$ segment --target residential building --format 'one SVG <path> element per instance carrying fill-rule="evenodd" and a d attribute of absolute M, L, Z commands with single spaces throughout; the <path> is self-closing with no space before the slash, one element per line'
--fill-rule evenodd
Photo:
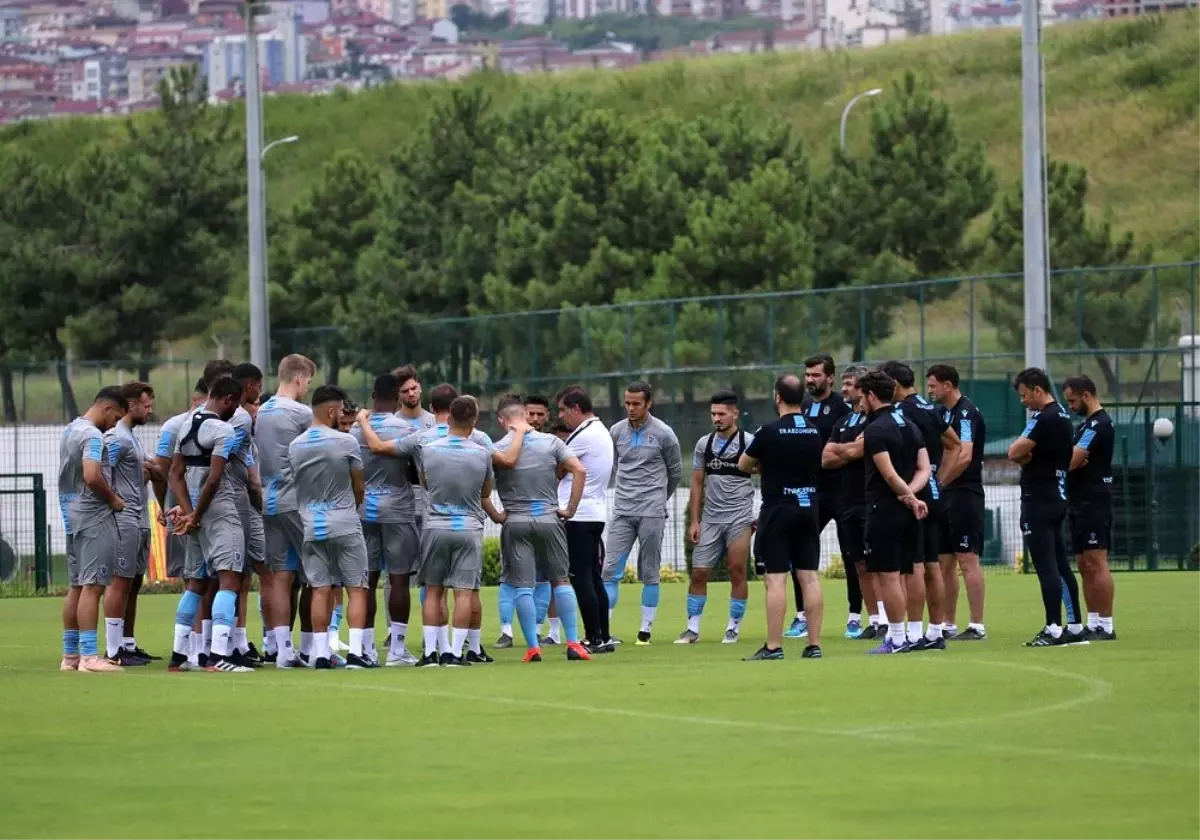
<path fill-rule="evenodd" d="M 126 55 L 128 101 L 135 103 L 147 101 L 155 97 L 158 84 L 173 68 L 199 65 L 200 57 L 193 53 L 161 45 L 145 45 L 131 48 Z"/>
<path fill-rule="evenodd" d="M 257 35 L 259 73 L 266 84 L 296 84 L 304 79 L 306 59 L 303 40 L 293 16 L 286 30 Z M 209 91 L 213 93 L 231 88 L 236 80 L 244 80 L 247 76 L 246 37 L 245 32 L 214 37 L 203 54 L 200 70 L 207 79 Z"/>

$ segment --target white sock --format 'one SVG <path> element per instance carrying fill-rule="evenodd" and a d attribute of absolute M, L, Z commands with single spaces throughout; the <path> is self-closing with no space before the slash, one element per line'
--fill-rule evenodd
<path fill-rule="evenodd" d="M 983 634 L 985 631 L 984 625 L 981 623 L 968 623 L 968 628 L 976 630 Z"/>
<path fill-rule="evenodd" d="M 744 619 L 738 618 L 730 617 L 727 624 L 727 631 L 731 631 L 740 632 L 740 625 Z"/>
<path fill-rule="evenodd" d="M 859 622 L 861 625 L 861 614 L 852 612 L 848 614 L 847 623 L 854 622 Z"/>
<path fill-rule="evenodd" d="M 331 628 L 326 633 L 328 642 L 331 649 L 340 641 L 338 631 Z"/>
<path fill-rule="evenodd" d="M 468 629 L 455 627 L 453 629 L 451 654 L 457 658 L 461 657 L 463 653 L 463 647 L 466 641 L 469 631 Z"/>
<path fill-rule="evenodd" d="M 230 641 L 231 631 L 231 627 L 227 625 L 213 625 L 213 632 L 211 644 L 211 649 L 213 654 L 219 657 L 224 657 L 230 655 L 231 651 Z"/>
<path fill-rule="evenodd" d="M 407 624 L 396 622 L 390 622 L 390 634 L 391 638 L 390 647 L 390 655 L 397 657 L 402 656 L 405 651 L 405 646 L 407 630 Z"/>
<path fill-rule="evenodd" d="M 688 617 L 687 622 L 687 630 L 699 635 L 702 616 L 697 615 Z"/>
<path fill-rule="evenodd" d="M 922 622 L 918 620 L 919 621 L 907 621 L 907 639 L 911 642 L 916 642 L 922 637 Z"/>
<path fill-rule="evenodd" d="M 1087 615 L 1087 625 L 1088 629 L 1097 629 L 1100 625 L 1100 617 L 1098 612 L 1089 612 Z"/>
<path fill-rule="evenodd" d="M 941 626 L 943 635 L 948 636 L 956 634 L 958 629 L 956 624 L 943 622 Z"/>
<path fill-rule="evenodd" d="M 930 623 L 924 637 L 930 641 L 935 641 L 942 637 L 942 624 L 936 624 Z"/>
<path fill-rule="evenodd" d="M 174 624 L 174 630 L 173 653 L 187 657 L 191 654 L 190 645 L 191 630 L 189 626 L 180 624 Z"/>
<path fill-rule="evenodd" d="M 443 625 L 438 627 L 438 644 L 439 652 L 444 653 L 448 653 L 452 652 L 450 641 L 450 629 L 448 625 Z"/>
<path fill-rule="evenodd" d="M 137 647 L 135 639 L 132 637 L 123 637 L 122 642 L 122 647 L 129 652 L 133 652 Z"/>
<path fill-rule="evenodd" d="M 905 642 L 905 626 L 904 622 L 892 622 L 888 624 L 888 632 L 887 636 L 894 646 L 902 646 Z"/>
<path fill-rule="evenodd" d="M 1071 623 L 1067 625 L 1067 629 L 1074 634 L 1078 634 L 1082 632 L 1083 628 L 1082 624 L 1076 623 Z"/>
<path fill-rule="evenodd" d="M 279 658 L 290 660 L 295 657 L 295 652 L 293 649 L 291 628 L 287 625 L 283 625 L 273 628 L 271 633 Z"/>
<path fill-rule="evenodd" d="M 313 647 L 311 660 L 314 664 L 318 659 L 331 659 L 330 638 L 329 633 L 315 633 L 313 636 Z"/>
<path fill-rule="evenodd" d="M 501 634 L 507 636 L 511 638 L 513 637 L 513 626 L 510 622 L 506 624 L 502 624 L 501 629 Z"/>
<path fill-rule="evenodd" d="M 364 630 L 356 628 L 351 628 L 349 632 L 349 655 L 362 657 L 364 652 Z"/>
<path fill-rule="evenodd" d="M 213 623 L 211 619 L 201 621 L 203 641 L 203 652 L 208 655 L 212 654 Z"/>
<path fill-rule="evenodd" d="M 610 624 L 613 617 L 614 610 L 611 607 L 608 612 L 609 616 Z"/>
<path fill-rule="evenodd" d="M 1100 617 L 1098 620 L 1098 624 L 1099 628 L 1109 633 L 1114 633 L 1113 628 L 1114 626 L 1112 617 Z"/>
<path fill-rule="evenodd" d="M 377 654 L 375 646 L 375 627 L 368 627 L 363 630 L 363 644 L 364 652 L 366 656 L 373 659 L 377 658 Z"/>
<path fill-rule="evenodd" d="M 551 639 L 557 643 L 561 643 L 562 626 L 561 621 L 558 617 L 553 617 L 549 619 L 549 630 L 548 634 Z"/>
<path fill-rule="evenodd" d="M 640 632 L 651 632 L 652 626 L 656 616 L 657 611 L 657 607 L 642 606 L 642 619 Z"/>
<path fill-rule="evenodd" d="M 870 614 L 869 617 L 869 622 L 871 626 L 878 626 L 880 623 L 880 616 L 877 614 Z"/>
<path fill-rule="evenodd" d="M 239 652 L 245 654 L 249 652 L 249 644 L 245 627 L 236 627 L 233 632 L 233 644 L 235 649 Z"/>
<path fill-rule="evenodd" d="M 423 626 L 424 656 L 435 655 L 438 653 L 439 639 L 439 628 L 435 626 Z M 393 635 L 393 646 L 395 643 L 395 635 Z"/>
<path fill-rule="evenodd" d="M 883 601 L 877 601 L 876 605 L 881 623 L 886 624 L 890 623 Z"/>
<path fill-rule="evenodd" d="M 1052 624 L 1045 627 L 1046 632 L 1051 636 L 1056 639 L 1060 637 L 1062 633 L 1062 630 L 1060 626 L 1056 624 Z"/>
<path fill-rule="evenodd" d="M 198 664 L 199 660 L 199 655 L 204 652 L 203 637 L 202 633 L 194 631 L 190 631 L 189 660 L 193 665 Z"/>
<path fill-rule="evenodd" d="M 806 615 L 806 611 L 801 610 L 796 613 L 796 617 L 799 621 L 803 622 L 807 622 Z"/>
<path fill-rule="evenodd" d="M 303 656 L 311 656 L 313 651 L 314 639 L 314 633 L 301 631 L 300 636 L 300 654 Z"/>
<path fill-rule="evenodd" d="M 124 622 L 124 618 L 113 619 L 105 618 L 105 633 L 106 653 L 109 658 L 115 657 L 120 652 L 122 645 Z"/>
<path fill-rule="evenodd" d="M 469 629 L 467 635 L 467 644 L 469 650 L 477 654 L 481 654 L 481 629 Z"/>
<path fill-rule="evenodd" d="M 265 653 L 274 655 L 278 653 L 278 648 L 274 631 L 273 629 L 269 630 L 264 630 L 263 645 Z"/>

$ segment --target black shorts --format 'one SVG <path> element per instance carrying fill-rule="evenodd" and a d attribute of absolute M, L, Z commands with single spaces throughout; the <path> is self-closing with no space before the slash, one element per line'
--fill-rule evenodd
<path fill-rule="evenodd" d="M 793 571 L 815 571 L 819 568 L 820 546 L 820 533 L 816 508 L 785 505 L 764 508 L 759 514 L 756 538 L 756 556 L 768 574 L 789 573 Z"/>
<path fill-rule="evenodd" d="M 1069 513 L 1069 524 L 1073 554 L 1079 555 L 1087 551 L 1108 550 L 1111 542 L 1112 518 L 1111 505 L 1093 503 L 1070 508 Z"/>
<path fill-rule="evenodd" d="M 843 563 L 856 563 L 865 560 L 865 543 L 866 511 L 865 507 L 851 507 L 840 510 L 836 523 L 839 546 L 843 557 Z"/>
<path fill-rule="evenodd" d="M 918 497 L 927 504 L 928 512 L 926 518 L 917 522 L 920 549 L 914 562 L 934 564 L 938 562 L 941 545 L 941 534 L 946 530 L 947 502 L 944 493 L 939 489 L 939 496 L 934 499 L 928 488 Z"/>
<path fill-rule="evenodd" d="M 940 554 L 956 554 L 954 553 L 981 555 L 983 548 L 986 511 L 984 494 L 966 491 L 947 494 L 946 518 L 941 527 Z"/>
<path fill-rule="evenodd" d="M 873 573 L 899 572 L 903 574 L 912 574 L 914 563 L 921 551 L 919 522 L 910 510 L 897 502 L 871 506 L 867 509 L 865 531 L 865 558 L 867 571 Z"/>

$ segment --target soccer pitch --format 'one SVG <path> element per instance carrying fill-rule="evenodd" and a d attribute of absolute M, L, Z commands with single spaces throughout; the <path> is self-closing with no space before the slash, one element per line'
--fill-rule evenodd
<path fill-rule="evenodd" d="M 1200 832 L 1200 577 L 1186 572 L 1117 576 L 1117 643 L 1025 650 L 1020 644 L 1039 627 L 1041 607 L 1033 577 L 989 577 L 988 640 L 934 653 L 868 658 L 867 643 L 843 640 L 844 583 L 824 581 L 830 625 L 823 661 L 801 660 L 793 642 L 783 662 L 742 663 L 762 641 L 761 589 L 754 587 L 741 645 L 721 646 L 727 588 L 711 588 L 702 644 L 687 648 L 670 644 L 684 624 L 685 585 L 665 586 L 653 645 L 568 664 L 554 647 L 541 665 L 522 665 L 519 650 L 495 651 L 497 664 L 463 669 L 383 669 L 367 672 L 262 671 L 250 675 L 167 674 L 162 663 L 113 675 L 61 674 L 58 599 L 0 599 L 0 837 L 276 837 L 1196 837 Z M 166 654 L 176 597 L 156 596 L 141 601 L 137 635 L 144 648 Z M 630 642 L 636 631 L 638 588 L 625 586 L 613 629 Z M 485 591 L 485 642 L 495 638 L 495 590 Z"/>

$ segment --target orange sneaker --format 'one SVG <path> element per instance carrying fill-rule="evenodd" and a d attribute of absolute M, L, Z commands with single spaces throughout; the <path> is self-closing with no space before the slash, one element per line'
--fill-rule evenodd
<path fill-rule="evenodd" d="M 81 658 L 78 670 L 81 672 L 98 673 L 117 672 L 121 672 L 125 669 L 103 657 L 97 656 L 86 656 Z"/>
<path fill-rule="evenodd" d="M 535 662 L 542 662 L 541 648 L 529 648 L 525 654 L 522 661 L 526 663 Z"/>
<path fill-rule="evenodd" d="M 65 654 L 60 663 L 60 671 L 78 671 L 80 664 L 80 656 L 77 654 Z"/>
<path fill-rule="evenodd" d="M 566 646 L 566 656 L 569 661 L 590 661 L 592 657 L 582 643 L 578 642 L 568 642 Z"/>

